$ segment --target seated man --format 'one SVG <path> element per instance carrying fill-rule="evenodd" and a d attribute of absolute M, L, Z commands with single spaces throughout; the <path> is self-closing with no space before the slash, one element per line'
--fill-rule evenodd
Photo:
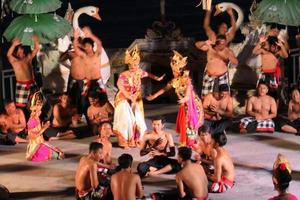
<path fill-rule="evenodd" d="M 208 196 L 208 181 L 205 173 L 201 165 L 194 163 L 192 163 L 191 159 L 192 151 L 190 148 L 186 147 L 180 147 L 178 150 L 178 161 L 183 167 L 176 175 L 176 182 L 179 193 L 180 199 L 189 200 L 195 199 L 198 200 L 206 200 Z"/>
<path fill-rule="evenodd" d="M 268 87 L 264 82 L 260 82 L 258 85 L 257 90 L 257 95 L 255 96 L 250 97 L 247 103 L 246 109 L 246 113 L 250 116 L 242 119 L 241 118 L 240 125 L 240 133 L 255 132 L 274 132 L 275 125 L 272 119 L 276 117 L 277 113 L 277 108 L 276 103 L 274 98 L 268 95 L 267 96 L 268 91 Z"/>
<path fill-rule="evenodd" d="M 20 137 L 17 134 L 10 132 L 9 127 L 9 125 L 7 117 L 5 114 L 0 114 L 0 144 L 9 145 L 15 145 L 17 143 L 26 143 L 27 141 L 27 140 Z"/>
<path fill-rule="evenodd" d="M 175 156 L 175 148 L 173 139 L 171 134 L 163 131 L 164 125 L 164 118 L 160 116 L 152 119 L 152 123 L 153 131 L 149 133 L 144 135 L 141 145 L 140 155 L 143 156 L 149 154 L 152 158 L 146 162 L 143 162 L 139 164 L 137 169 L 140 176 L 142 177 L 147 176 L 151 176 L 166 173 L 175 173 L 180 170 L 180 166 L 176 160 L 169 158 Z"/>
<path fill-rule="evenodd" d="M 211 129 L 212 133 L 217 132 L 222 132 L 233 123 L 231 119 L 233 115 L 233 103 L 232 98 L 230 95 L 229 88 L 227 84 L 221 84 L 219 87 L 219 92 L 217 93 L 211 93 L 204 97 L 203 105 L 204 111 L 205 122 L 203 123 L 212 128 Z"/>
<path fill-rule="evenodd" d="M 93 128 L 93 132 L 95 136 L 97 134 L 98 126 L 102 121 L 112 121 L 114 110 L 113 106 L 111 105 L 107 99 L 107 98 L 106 94 L 100 94 L 96 92 L 91 92 L 88 94 L 88 98 L 90 105 L 87 110 L 87 114 L 89 123 Z"/>
<path fill-rule="evenodd" d="M 77 200 L 92 200 L 103 195 L 103 189 L 104 188 L 100 187 L 97 175 L 97 165 L 100 160 L 103 159 L 103 145 L 97 142 L 92 142 L 90 145 L 89 150 L 89 154 L 81 158 L 77 169 L 75 178 L 76 196 Z"/>
<path fill-rule="evenodd" d="M 9 128 L 10 132 L 19 136 L 25 139 L 27 135 L 26 128 L 26 119 L 23 110 L 16 108 L 15 102 L 11 100 L 7 100 L 9 101 L 4 102 L 4 108 L 6 116 L 6 121 L 7 125 Z"/>
<path fill-rule="evenodd" d="M 288 133 L 292 133 L 297 135 L 300 136 L 300 94 L 299 89 L 295 88 L 292 92 L 292 98 L 289 102 L 288 109 L 288 117 L 287 119 L 282 117 L 277 117 L 275 120 L 276 127 L 278 127 L 279 131 L 282 131 Z"/>
<path fill-rule="evenodd" d="M 212 140 L 214 149 L 213 150 L 212 154 L 214 165 L 214 173 L 212 176 L 208 176 L 209 180 L 209 191 L 215 193 L 222 193 L 230 189 L 234 186 L 235 171 L 232 159 L 229 154 L 223 147 L 227 142 L 227 138 L 224 132 L 221 133 L 217 133 L 212 135 Z"/>
<path fill-rule="evenodd" d="M 110 141 L 109 142 L 109 137 L 113 134 L 112 130 L 112 126 L 110 122 L 106 121 L 105 121 L 100 124 L 99 129 L 98 128 L 99 134 L 97 138 L 96 137 L 96 142 L 101 143 L 103 146 L 103 158 L 98 166 L 98 171 L 100 171 L 106 169 L 111 169 L 115 167 L 112 164 L 112 160 L 111 155 L 112 145 Z"/>
<path fill-rule="evenodd" d="M 46 130 L 43 134 L 45 139 L 47 140 L 51 140 L 57 137 L 57 136 L 68 135 L 74 135 L 74 133 L 71 127 L 72 121 L 72 119 L 76 117 L 76 109 L 73 108 L 70 103 L 70 98 L 68 94 L 67 93 L 63 93 L 63 94 L 59 96 L 59 103 L 55 104 L 53 108 L 53 118 L 51 127 Z"/>
<path fill-rule="evenodd" d="M 131 155 L 127 154 L 122 154 L 118 159 L 118 160 L 120 171 L 111 176 L 111 188 L 114 198 L 114 200 L 136 200 L 136 198 L 142 198 L 144 194 L 144 193 L 140 177 L 139 176 L 132 173 L 132 165 L 133 159 Z"/>

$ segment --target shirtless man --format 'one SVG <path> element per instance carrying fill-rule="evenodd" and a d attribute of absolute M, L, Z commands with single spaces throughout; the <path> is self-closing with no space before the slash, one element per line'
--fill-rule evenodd
<path fill-rule="evenodd" d="M 103 121 L 99 126 L 99 130 L 98 128 L 99 134 L 97 138 L 96 137 L 96 142 L 101 143 L 103 146 L 103 160 L 102 160 L 100 165 L 97 166 L 100 168 L 102 168 L 111 169 L 115 167 L 112 164 L 112 160 L 111 156 L 112 146 L 111 142 L 109 140 L 110 136 L 113 134 L 112 127 L 111 123 L 107 121 Z"/>
<path fill-rule="evenodd" d="M 261 55 L 262 63 L 261 70 L 262 74 L 259 80 L 258 81 L 262 80 L 266 83 L 269 88 L 269 92 L 270 96 L 271 96 L 277 100 L 278 98 L 278 88 L 280 84 L 281 73 L 280 68 L 280 63 L 279 58 L 286 58 L 288 57 L 288 53 L 285 47 L 283 42 L 278 40 L 277 37 L 271 36 L 267 37 L 263 36 L 261 36 L 258 43 L 253 50 L 252 54 L 257 55 Z"/>
<path fill-rule="evenodd" d="M 176 182 L 179 193 L 180 199 L 189 200 L 206 200 L 208 196 L 208 181 L 205 173 L 201 165 L 200 165 L 196 163 L 192 163 L 191 159 L 192 151 L 190 148 L 186 147 L 180 147 L 178 150 L 178 161 L 183 167 L 176 175 Z"/>
<path fill-rule="evenodd" d="M 48 128 L 43 134 L 45 140 L 63 139 L 63 136 L 70 135 L 75 135 L 73 131 L 71 126 L 76 117 L 78 122 L 78 118 L 76 114 L 76 109 L 71 106 L 70 102 L 70 98 L 68 94 L 67 93 L 63 93 L 59 98 L 60 102 L 54 105 L 53 110 L 53 118 L 51 127 Z M 69 137 L 72 138 L 76 138 L 74 137 Z M 59 138 L 55 138 L 58 137 L 59 135 Z"/>
<path fill-rule="evenodd" d="M 97 175 L 97 165 L 99 161 L 103 158 L 103 152 L 102 148 L 103 148 L 102 144 L 101 144 L 97 142 L 92 142 L 90 145 L 89 150 L 89 154 L 81 158 L 76 173 L 75 180 L 76 194 L 77 200 L 93 200 L 96 193 L 97 192 L 99 192 L 99 183 Z"/>
<path fill-rule="evenodd" d="M 6 114 L 0 114 L 0 144 L 11 145 L 13 145 L 17 143 L 26 143 L 27 141 L 27 140 L 20 137 L 16 134 L 11 132 L 9 128 L 8 118 Z"/>
<path fill-rule="evenodd" d="M 152 176 L 161 174 L 166 173 L 175 173 L 180 170 L 180 166 L 176 160 L 169 158 L 175 156 L 175 147 L 172 135 L 164 131 L 163 132 L 164 124 L 164 118 L 161 116 L 152 119 L 152 123 L 153 131 L 149 133 L 144 135 L 141 145 L 140 156 L 144 156 L 148 154 L 150 155 L 151 159 L 145 162 L 140 163 L 137 168 L 138 173 L 141 177 L 148 176 Z"/>
<path fill-rule="evenodd" d="M 4 104 L 4 108 L 6 116 L 6 121 L 9 128 L 10 132 L 18 135 L 24 138 L 26 138 L 27 133 L 25 133 L 26 125 L 26 121 L 24 113 L 21 109 L 16 108 L 14 101 L 6 101 Z"/>
<path fill-rule="evenodd" d="M 246 117 L 240 120 L 240 133 L 255 132 L 274 132 L 275 125 L 272 119 L 276 117 L 277 113 L 277 108 L 276 104 L 275 99 L 268 95 L 267 96 L 268 91 L 268 87 L 265 82 L 260 82 L 257 88 L 257 95 L 249 98 L 246 107 L 246 112 L 249 117 Z"/>
<path fill-rule="evenodd" d="M 214 173 L 213 175 L 208 177 L 209 179 L 209 191 L 215 193 L 221 193 L 225 192 L 229 189 L 231 189 L 234 185 L 235 171 L 232 159 L 229 154 L 223 147 L 227 142 L 227 138 L 225 134 L 226 133 L 217 133 L 212 135 L 212 140 L 214 149 L 213 150 L 212 154 L 214 165 Z"/>
<path fill-rule="evenodd" d="M 111 176 L 111 188 L 114 198 L 114 200 L 136 200 L 136 198 L 142 198 L 144 195 L 144 193 L 140 177 L 139 176 L 132 173 L 132 165 L 133 159 L 131 155 L 127 154 L 122 154 L 118 159 L 118 160 L 120 171 Z"/>
<path fill-rule="evenodd" d="M 207 10 L 205 16 L 204 20 L 203 27 L 207 36 L 212 43 L 215 44 L 217 39 L 217 35 L 225 35 L 226 37 L 227 45 L 234 39 L 236 32 L 236 22 L 234 14 L 232 8 L 228 8 L 227 11 L 228 15 L 230 16 L 231 28 L 229 32 L 228 31 L 227 23 L 223 22 L 218 26 L 218 33 L 216 34 L 212 29 L 210 26 L 211 12 L 212 11 Z"/>
<path fill-rule="evenodd" d="M 227 84 L 229 87 L 228 72 L 228 66 L 227 68 L 228 61 L 237 66 L 238 62 L 238 61 L 234 54 L 232 50 L 229 49 L 226 45 L 227 45 L 226 38 L 224 35 L 218 35 L 216 41 L 216 45 L 212 46 L 212 42 L 210 40 L 204 41 L 200 41 L 196 43 L 196 47 L 201 50 L 207 52 L 207 63 L 205 71 L 205 74 L 203 78 L 202 91 L 202 97 L 203 97 L 212 92 L 213 92 L 215 79 L 217 79 L 220 86 L 222 84 Z"/>
<path fill-rule="evenodd" d="M 34 48 L 32 52 L 26 52 L 19 39 L 15 38 L 12 42 L 12 44 L 7 53 L 7 57 L 15 73 L 16 79 L 16 106 L 21 107 L 23 108 L 27 106 L 28 100 L 32 94 L 38 90 L 38 88 L 36 84 L 35 84 L 33 68 L 32 64 L 32 60 L 37 54 L 40 48 L 39 47 L 39 41 L 38 36 L 34 35 L 33 35 L 32 39 L 34 43 Z"/>
<path fill-rule="evenodd" d="M 275 120 L 276 128 L 277 126 L 280 130 L 278 131 L 282 131 L 288 133 L 292 133 L 297 135 L 300 136 L 300 92 L 298 88 L 294 88 L 292 92 L 292 98 L 289 102 L 288 107 L 288 117 L 287 119 L 282 117 L 277 117 Z"/>
<path fill-rule="evenodd" d="M 93 131 L 94 135 L 96 135 L 98 128 L 99 124 L 103 121 L 112 121 L 114 112 L 114 108 L 113 107 L 107 99 L 106 96 L 107 98 L 106 94 L 100 94 L 96 92 L 89 92 L 88 97 L 88 98 L 90 105 L 87 110 L 87 114 L 89 122 L 89 124 L 93 127 Z M 100 99 L 101 96 L 101 101 Z"/>
<path fill-rule="evenodd" d="M 225 131 L 227 127 L 228 127 L 232 124 L 232 120 L 231 119 L 233 116 L 233 105 L 232 98 L 230 95 L 229 89 L 228 85 L 224 84 L 223 84 L 219 86 L 219 92 L 217 93 L 211 93 L 204 97 L 203 103 L 205 122 L 204 122 L 206 125 L 211 127 L 212 131 L 212 133 Z"/>

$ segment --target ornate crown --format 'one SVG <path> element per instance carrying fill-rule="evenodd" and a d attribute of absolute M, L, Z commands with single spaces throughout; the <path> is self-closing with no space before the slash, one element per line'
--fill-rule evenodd
<path fill-rule="evenodd" d="M 41 92 L 42 91 L 38 91 L 34 93 L 32 97 L 30 107 L 33 107 L 37 105 L 37 102 L 39 102 L 43 103 L 44 99 L 43 100 L 43 96 Z"/>
<path fill-rule="evenodd" d="M 277 169 L 279 167 L 282 169 L 286 168 L 289 171 L 290 175 L 292 171 L 291 166 L 288 160 L 284 155 L 280 154 L 279 155 L 278 153 L 277 158 L 273 166 L 273 170 Z"/>
<path fill-rule="evenodd" d="M 178 72 L 182 72 L 183 68 L 187 65 L 187 57 L 184 57 L 176 51 L 174 50 L 173 49 L 174 55 L 171 60 L 171 64 L 170 64 L 173 71 Z"/>
<path fill-rule="evenodd" d="M 137 43 L 133 48 L 129 50 L 129 49 L 126 50 L 125 55 L 125 64 L 130 64 L 137 60 L 140 61 L 140 53 Z"/>

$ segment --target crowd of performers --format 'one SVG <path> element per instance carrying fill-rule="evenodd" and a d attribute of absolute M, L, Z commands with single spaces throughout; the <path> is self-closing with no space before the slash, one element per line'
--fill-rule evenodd
<path fill-rule="evenodd" d="M 231 19 L 231 28 L 229 32 L 226 23 L 221 23 L 217 34 L 209 26 L 211 13 L 207 11 L 204 21 L 204 28 L 209 40 L 196 42 L 195 47 L 207 53 L 207 63 L 204 74 L 201 96 L 197 95 L 188 70 L 188 59 L 173 49 L 173 56 L 170 61 L 173 77 L 164 88 L 146 97 L 149 102 L 173 88 L 178 98 L 178 112 L 175 131 L 180 135 L 177 159 L 173 159 L 176 153 L 176 147 L 171 134 L 164 131 L 164 117 L 152 118 L 152 132 L 147 129 L 144 113 L 141 80 L 147 77 L 157 81 L 163 80 L 164 76 L 156 76 L 140 68 L 141 56 L 138 46 L 125 51 L 125 62 L 129 69 L 120 74 L 117 83 L 118 90 L 113 106 L 108 100 L 101 78 L 100 67 L 101 41 L 86 27 L 82 29 L 86 37 L 81 40 L 78 30 L 74 30 L 73 48 L 64 54 L 63 59 L 70 59 L 71 66 L 68 92 L 59 95 L 57 101 L 52 107 L 50 117 L 45 114 L 44 106 L 48 101 L 35 83 L 32 61 L 39 50 L 39 38 L 33 35 L 34 50 L 26 51 L 18 38 L 14 39 L 7 53 L 8 59 L 14 70 L 16 78 L 16 90 L 15 101 L 8 100 L 3 103 L 5 112 L 0 115 L 1 141 L 7 144 L 27 143 L 26 159 L 33 161 L 41 161 L 64 158 L 64 154 L 59 148 L 51 146 L 48 140 L 69 139 L 98 135 L 96 141 L 90 144 L 89 154 L 81 158 L 76 174 L 76 194 L 78 199 L 103 199 L 113 195 L 114 199 L 132 199 L 141 198 L 144 194 L 140 178 L 167 173 L 175 174 L 180 199 L 208 199 L 208 192 L 222 193 L 233 187 L 236 176 L 232 158 L 223 147 L 227 141 L 225 130 L 232 125 L 233 111 L 233 100 L 231 95 L 228 74 L 228 63 L 238 65 L 238 60 L 229 46 L 235 35 L 235 21 L 232 9 L 227 9 Z M 239 125 L 240 133 L 259 132 L 274 132 L 276 127 L 282 131 L 299 135 L 300 127 L 300 89 L 294 89 L 288 107 L 288 117 L 282 117 L 277 114 L 278 102 L 277 90 L 280 85 L 280 59 L 288 57 L 287 42 L 278 39 L 278 29 L 274 28 L 266 35 L 262 35 L 252 53 L 261 56 L 261 74 L 257 86 L 257 92 L 246 101 L 246 116 L 241 119 Z M 291 169 L 287 161 L 278 161 L 273 167 L 273 180 L 275 188 L 280 195 L 271 199 L 297 199 L 293 195 L 286 192 L 291 178 Z M 109 139 L 112 135 L 116 136 L 120 147 L 127 148 L 140 147 L 140 156 L 148 156 L 149 160 L 138 164 L 137 168 L 138 176 L 132 173 L 132 155 L 122 154 L 118 159 L 118 167 L 112 163 L 111 153 L 112 145 Z M 108 179 L 108 174 L 114 174 Z"/>

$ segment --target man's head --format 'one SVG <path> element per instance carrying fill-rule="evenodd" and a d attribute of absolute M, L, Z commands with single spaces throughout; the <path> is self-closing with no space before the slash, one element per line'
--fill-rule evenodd
<path fill-rule="evenodd" d="M 99 94 L 96 92 L 92 92 L 94 91 L 88 93 L 88 99 L 91 106 L 96 106 L 99 102 Z"/>
<path fill-rule="evenodd" d="M 227 137 L 225 133 L 223 132 L 218 132 L 220 133 L 215 133 L 212 135 L 212 139 L 214 143 L 215 148 L 217 146 L 221 147 L 225 145 L 227 142 Z"/>
<path fill-rule="evenodd" d="M 70 101 L 70 95 L 69 94 L 65 92 L 66 93 L 62 93 L 59 98 L 59 99 L 61 103 L 61 104 L 65 105 L 69 105 Z"/>
<path fill-rule="evenodd" d="M 216 39 L 215 48 L 219 49 L 217 50 L 222 50 L 226 48 L 227 43 L 226 36 L 224 35 L 218 35 Z"/>
<path fill-rule="evenodd" d="M 84 38 L 81 43 L 83 48 L 86 53 L 94 53 L 93 49 L 94 45 L 94 41 L 90 38 Z"/>
<path fill-rule="evenodd" d="M 102 139 L 102 137 L 106 137 L 107 138 L 111 136 L 113 132 L 112 129 L 112 124 L 108 121 L 104 121 L 100 123 L 98 130 L 99 135 Z"/>
<path fill-rule="evenodd" d="M 157 116 L 153 118 L 152 119 L 152 126 L 154 131 L 156 132 L 160 132 L 164 127 L 165 122 L 165 118 L 162 116 Z"/>
<path fill-rule="evenodd" d="M 129 71 L 134 72 L 138 70 L 140 62 L 140 60 L 136 60 L 132 61 L 132 62 L 128 64 L 129 68 Z"/>
<path fill-rule="evenodd" d="M 257 90 L 258 96 L 263 96 L 267 95 L 268 91 L 268 87 L 266 83 L 262 81 L 260 81 L 258 85 Z"/>
<path fill-rule="evenodd" d="M 94 160 L 98 162 L 99 161 L 103 158 L 103 145 L 100 143 L 96 142 L 92 142 L 91 144 L 90 142 L 89 150 L 89 154 L 91 155 Z"/>
<path fill-rule="evenodd" d="M 278 44 L 278 40 L 277 36 L 269 36 L 267 40 L 269 46 L 269 50 L 271 53 L 275 53 L 279 51 L 280 49 L 280 47 L 276 44 Z"/>
<path fill-rule="evenodd" d="M 226 23 L 224 22 L 223 22 L 219 24 L 218 27 L 218 34 L 223 35 L 225 35 L 227 33 L 228 29 L 228 27 Z"/>
<path fill-rule="evenodd" d="M 203 143 L 207 144 L 211 144 L 212 138 L 211 133 L 212 135 L 211 128 L 209 126 L 203 125 L 203 126 L 199 128 L 198 133 L 198 134 L 203 142 Z"/>
<path fill-rule="evenodd" d="M 294 88 L 292 92 L 292 100 L 297 103 L 299 103 L 300 101 L 300 93 L 298 88 Z"/>
<path fill-rule="evenodd" d="M 271 25 L 271 28 L 269 32 L 269 35 L 272 36 L 278 37 L 280 32 L 280 30 L 276 24 L 272 24 L 274 25 Z"/>
<path fill-rule="evenodd" d="M 8 115 L 13 114 L 16 110 L 16 106 L 13 100 L 5 100 L 4 103 L 4 109 L 5 111 Z"/>
<path fill-rule="evenodd" d="M 129 154 L 122 154 L 118 159 L 118 163 L 120 168 L 122 169 L 126 169 L 131 168 L 133 160 L 133 157 Z"/>
<path fill-rule="evenodd" d="M 230 90 L 228 85 L 226 84 L 223 84 L 219 85 L 219 97 L 222 98 L 227 97 L 229 94 L 229 90 Z"/>
<path fill-rule="evenodd" d="M 178 148 L 178 154 L 177 159 L 179 163 L 180 164 L 181 164 L 186 161 L 191 159 L 192 153 L 192 149 L 188 147 L 182 147 Z"/>
<path fill-rule="evenodd" d="M 24 46 L 21 44 L 20 44 L 16 46 L 13 52 L 13 56 L 18 59 L 22 59 L 24 58 L 31 53 L 31 51 L 30 47 L 26 46 Z"/>

